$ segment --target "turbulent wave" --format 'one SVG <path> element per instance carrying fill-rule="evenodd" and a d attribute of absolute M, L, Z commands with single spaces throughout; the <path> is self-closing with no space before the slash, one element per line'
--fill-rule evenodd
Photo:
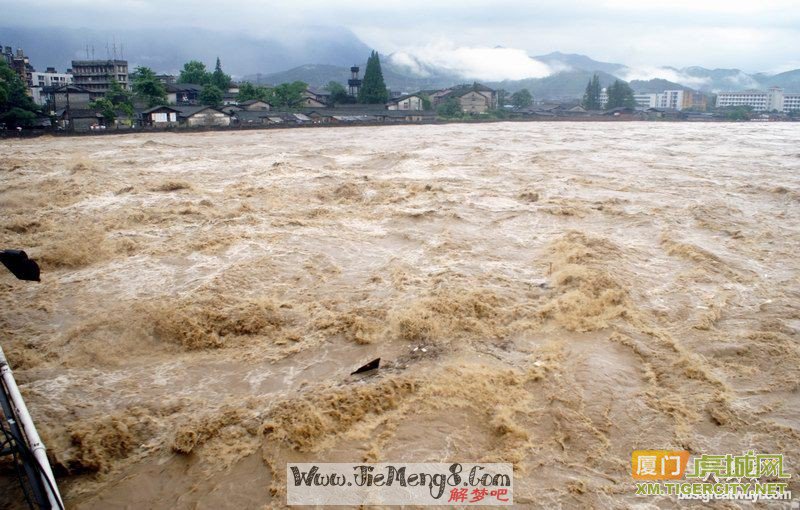
<path fill-rule="evenodd" d="M 744 125 L 515 123 L 226 133 L 175 134 L 15 140 L 0 144 L 1 245 L 22 248 L 43 264 L 42 283 L 34 286 L 0 278 L 0 333 L 26 399 L 55 461 L 67 503 L 76 509 L 132 505 L 151 508 L 188 508 L 196 505 L 283 506 L 286 461 L 503 461 L 515 464 L 515 501 L 534 507 L 600 507 L 637 505 L 629 469 L 631 449 L 672 447 L 702 453 L 735 453 L 750 449 L 786 454 L 788 471 L 798 473 L 800 450 L 800 317 L 797 251 L 800 246 L 800 178 L 796 173 L 798 133 L 792 124 Z M 1 505 L 14 505 L 13 479 L 3 471 Z M 382 368 L 373 374 L 350 376 L 355 367 L 381 356 Z"/>

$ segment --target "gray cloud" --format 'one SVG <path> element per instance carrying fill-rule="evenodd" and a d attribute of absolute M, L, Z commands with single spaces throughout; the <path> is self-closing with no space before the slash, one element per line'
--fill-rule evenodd
<path fill-rule="evenodd" d="M 597 59 L 621 62 L 643 69 L 664 65 L 675 66 L 739 67 L 749 71 L 777 69 L 797 59 L 796 48 L 800 47 L 800 11 L 793 0 L 732 1 L 728 0 L 675 0 L 668 2 L 649 0 L 600 0 L 590 3 L 573 0 L 545 0 L 534 3 L 519 0 L 475 1 L 407 0 L 399 3 L 381 2 L 366 6 L 363 1 L 341 0 L 334 3 L 320 0 L 284 1 L 233 0 L 226 2 L 175 0 L 168 2 L 152 0 L 27 0 L 7 2 L 4 6 L 4 24 L 43 25 L 101 28 L 126 27 L 157 27 L 194 26 L 217 30 L 242 31 L 256 37 L 295 39 L 303 26 L 314 25 L 344 26 L 352 30 L 369 45 L 384 53 L 396 52 L 425 60 L 434 58 L 428 50 L 437 46 L 449 48 L 456 54 L 500 46 L 536 54 L 558 50 L 586 54 Z M 512 52 L 505 52 L 501 57 L 515 63 Z M 540 72 L 532 67 L 529 74 L 534 75 Z"/>

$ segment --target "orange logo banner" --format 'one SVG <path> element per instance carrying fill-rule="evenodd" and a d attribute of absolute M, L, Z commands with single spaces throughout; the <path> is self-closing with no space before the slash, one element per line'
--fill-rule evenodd
<path fill-rule="evenodd" d="M 641 480 L 674 480 L 681 479 L 685 475 L 690 455 L 689 451 L 647 450 L 635 450 L 632 455 L 632 475 L 634 479 Z"/>

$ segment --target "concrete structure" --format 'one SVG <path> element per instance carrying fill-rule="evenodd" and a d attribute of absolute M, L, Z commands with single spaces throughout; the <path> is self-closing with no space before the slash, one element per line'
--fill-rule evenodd
<path fill-rule="evenodd" d="M 638 106 L 644 108 L 654 108 L 658 107 L 659 94 L 651 93 L 635 93 L 634 96 Z"/>
<path fill-rule="evenodd" d="M 707 96 L 700 92 L 687 91 L 684 95 L 684 100 L 682 109 L 691 109 L 703 111 L 707 110 Z"/>
<path fill-rule="evenodd" d="M 53 68 L 49 67 L 45 72 L 32 72 L 32 78 L 31 95 L 33 99 L 37 104 L 42 105 L 46 102 L 49 96 L 49 89 L 53 89 L 72 84 L 73 80 L 73 76 L 70 72 L 64 73 L 59 73 Z"/>
<path fill-rule="evenodd" d="M 350 68 L 351 72 L 351 77 L 348 81 L 348 94 L 353 97 L 357 97 L 361 86 L 363 81 L 359 77 L 359 70 L 360 70 L 358 66 L 353 66 Z"/>
<path fill-rule="evenodd" d="M 33 84 L 32 81 L 32 73 L 35 71 L 30 62 L 29 58 L 24 53 L 20 47 L 14 52 L 12 47 L 8 46 L 4 47 L 0 47 L 2 50 L 2 57 L 6 62 L 17 74 L 29 90 Z"/>
<path fill-rule="evenodd" d="M 684 98 L 685 90 L 665 90 L 664 92 L 658 95 L 658 102 L 657 107 L 663 109 L 669 109 L 678 110 L 682 109 L 684 102 Z"/>
<path fill-rule="evenodd" d="M 800 112 L 800 94 L 784 94 L 783 112 L 788 113 L 793 111 Z"/>
<path fill-rule="evenodd" d="M 707 106 L 706 96 L 701 93 L 688 90 L 666 90 L 661 93 L 635 93 L 634 97 L 637 103 L 637 106 L 645 109 L 654 108 L 679 111 L 691 108 L 698 110 L 705 110 Z M 601 95 L 601 100 L 608 97 Z"/>
<path fill-rule="evenodd" d="M 749 90 L 738 92 L 720 92 L 717 96 L 716 106 L 722 108 L 726 107 L 749 106 L 756 112 L 767 112 L 776 111 L 786 113 L 800 110 L 800 94 L 788 94 L 784 93 L 782 88 L 778 87 L 771 87 L 768 91 L 753 90 Z"/>
<path fill-rule="evenodd" d="M 424 102 L 421 95 L 413 94 L 409 95 L 401 96 L 388 102 L 386 107 L 390 110 L 394 110 L 419 111 L 424 110 Z"/>
<path fill-rule="evenodd" d="M 125 90 L 130 89 L 127 60 L 72 60 L 73 80 L 74 84 L 89 90 L 92 94 L 93 99 L 101 97 L 110 89 L 112 81 L 117 81 Z"/>
<path fill-rule="evenodd" d="M 755 90 L 748 90 L 739 92 L 718 92 L 716 106 L 720 108 L 740 106 L 750 106 L 756 111 L 765 111 L 767 108 L 767 96 L 766 92 Z"/>
<path fill-rule="evenodd" d="M 608 103 L 608 99 L 607 88 L 602 88 L 600 93 L 599 100 L 601 108 L 605 109 Z"/>

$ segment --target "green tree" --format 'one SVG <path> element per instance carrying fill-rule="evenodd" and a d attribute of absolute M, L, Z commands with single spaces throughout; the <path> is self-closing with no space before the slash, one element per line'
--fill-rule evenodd
<path fill-rule="evenodd" d="M 221 64 L 219 57 L 217 57 L 216 62 L 215 69 L 210 78 L 210 83 L 214 85 L 220 89 L 220 90 L 225 91 L 230 87 L 231 81 L 231 77 L 223 72 Z"/>
<path fill-rule="evenodd" d="M 186 83 L 204 85 L 211 81 L 211 74 L 207 72 L 205 64 L 196 60 L 192 60 L 186 63 L 185 63 L 181 71 L 178 79 L 178 83 Z"/>
<path fill-rule="evenodd" d="M 432 103 L 430 97 L 426 94 L 420 94 L 423 110 L 428 111 L 432 110 Z"/>
<path fill-rule="evenodd" d="M 285 83 L 277 86 L 270 91 L 270 97 L 268 101 L 272 106 L 292 108 L 299 107 L 303 100 L 303 94 L 308 87 L 307 83 L 300 81 L 296 81 L 291 83 Z"/>
<path fill-rule="evenodd" d="M 379 57 L 376 51 L 373 50 L 367 62 L 363 81 L 358 96 L 358 102 L 364 104 L 382 104 L 387 102 L 389 97 L 382 73 Z"/>
<path fill-rule="evenodd" d="M 269 101 L 271 94 L 268 88 L 261 86 L 256 86 L 249 82 L 243 82 L 239 87 L 239 91 L 237 95 L 237 100 L 240 102 L 251 100 Z"/>
<path fill-rule="evenodd" d="M 237 101 L 242 102 L 254 99 L 256 99 L 256 86 L 249 82 L 242 82 L 239 87 L 239 91 L 237 95 Z"/>
<path fill-rule="evenodd" d="M 511 97 L 511 101 L 514 107 L 519 108 L 525 108 L 531 106 L 533 102 L 533 98 L 530 92 L 526 89 L 522 89 L 514 93 L 513 93 Z"/>
<path fill-rule="evenodd" d="M 601 88 L 598 74 L 594 74 L 592 78 L 587 85 L 582 103 L 583 107 L 589 110 L 598 110 L 602 108 L 601 101 L 600 102 Z"/>
<path fill-rule="evenodd" d="M 497 104 L 499 108 L 502 108 L 506 103 L 506 99 L 508 94 L 506 90 L 504 89 L 499 89 L 496 91 L 497 99 Z"/>
<path fill-rule="evenodd" d="M 140 66 L 135 69 L 132 79 L 134 95 L 145 102 L 149 107 L 153 107 L 166 104 L 166 91 L 164 85 L 157 79 L 153 70 L 146 67 Z"/>
<path fill-rule="evenodd" d="M 335 81 L 330 81 L 325 87 L 328 92 L 330 92 L 330 98 L 331 104 L 347 104 L 355 102 L 355 99 L 351 96 L 348 93 L 343 85 Z"/>
<path fill-rule="evenodd" d="M 727 120 L 740 121 L 746 121 L 751 119 L 752 115 L 752 107 L 748 105 L 743 105 L 739 106 L 722 108 L 721 110 Z"/>
<path fill-rule="evenodd" d="M 108 123 L 113 123 L 117 116 L 115 106 L 110 99 L 104 97 L 91 101 L 89 104 L 89 108 L 99 111 L 107 122 Z"/>
<path fill-rule="evenodd" d="M 0 123 L 4 124 L 8 127 L 27 127 L 33 124 L 39 112 L 39 108 L 27 94 L 27 89 L 25 84 L 11 67 L 4 60 L 0 60 Z"/>
<path fill-rule="evenodd" d="M 133 98 L 131 92 L 123 88 L 116 80 L 112 80 L 111 85 L 105 95 L 105 99 L 109 100 L 113 106 L 115 110 L 123 111 L 128 117 L 133 117 L 135 112 L 133 105 Z"/>
<path fill-rule="evenodd" d="M 13 107 L 6 111 L 0 114 L 0 124 L 4 124 L 8 127 L 29 127 L 33 125 L 37 117 L 35 112 L 18 107 Z"/>
<path fill-rule="evenodd" d="M 633 91 L 629 85 L 625 82 L 620 80 L 615 80 L 615 82 L 607 88 L 608 102 L 606 106 L 607 109 L 611 109 L 621 107 L 628 107 L 633 108 L 637 106 Z"/>
<path fill-rule="evenodd" d="M 105 95 L 105 98 L 115 105 L 128 104 L 132 103 L 132 96 L 131 92 L 123 88 L 116 80 L 112 80 L 108 90 Z"/>
<path fill-rule="evenodd" d="M 199 97 L 201 104 L 216 107 L 222 104 L 223 96 L 223 92 L 220 88 L 213 84 L 208 84 L 203 87 Z"/>
<path fill-rule="evenodd" d="M 437 107 L 437 115 L 441 117 L 448 118 L 456 118 L 462 116 L 462 111 L 461 106 L 459 102 L 456 98 L 451 97 L 446 100 Z"/>

